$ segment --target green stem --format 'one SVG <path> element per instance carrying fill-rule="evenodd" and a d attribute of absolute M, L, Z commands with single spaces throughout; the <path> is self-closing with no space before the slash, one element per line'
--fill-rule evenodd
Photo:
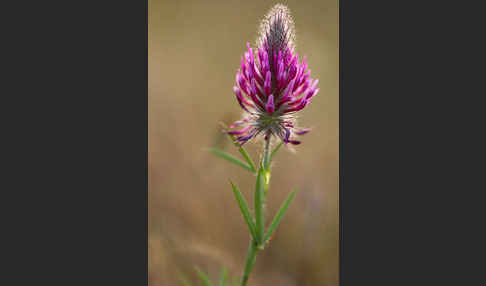
<path fill-rule="evenodd" d="M 271 135 L 270 137 L 269 135 L 268 140 L 265 140 L 264 155 L 263 159 L 263 163 L 264 169 L 269 171 L 270 157 L 270 145 Z"/>
<path fill-rule="evenodd" d="M 259 250 L 256 240 L 251 239 L 246 261 L 245 269 L 241 281 L 241 286 L 245 286 L 248 280 L 254 264 L 256 260 L 256 256 Z M 270 175 L 270 167 L 269 169 L 270 161 L 270 136 L 265 142 L 264 153 L 263 155 L 261 167 L 263 167 L 265 176 L 264 175 L 265 190 L 264 194 L 266 195 L 269 187 Z M 265 200 L 261 200 L 259 203 L 263 205 Z M 256 209 L 259 207 L 255 205 Z M 263 242 L 262 246 L 265 244 Z M 257 199 L 255 196 L 255 200 Z"/>
<path fill-rule="evenodd" d="M 252 239 L 251 239 L 246 261 L 245 269 L 242 277 L 241 286 L 245 286 L 249 278 L 249 276 L 252 270 L 256 259 L 256 255 L 258 251 L 258 249 L 256 245 L 256 242 Z"/>
<path fill-rule="evenodd" d="M 271 163 L 270 157 L 271 159 L 270 145 L 271 135 L 270 137 L 269 135 L 268 140 L 265 141 L 264 153 L 263 160 L 263 165 L 265 170 L 264 174 L 265 180 L 265 191 L 264 193 L 266 198 L 267 191 L 268 192 L 271 174 L 270 167 L 270 161 Z"/>

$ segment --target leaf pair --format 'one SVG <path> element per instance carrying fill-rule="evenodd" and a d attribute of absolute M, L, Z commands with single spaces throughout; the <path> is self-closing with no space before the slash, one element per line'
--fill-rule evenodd
<path fill-rule="evenodd" d="M 263 199 L 264 193 L 264 182 L 263 173 L 261 170 L 258 175 L 255 191 L 255 222 L 254 222 L 247 204 L 243 196 L 236 186 L 231 181 L 232 188 L 239 207 L 250 231 L 252 237 L 259 247 L 263 247 L 264 245 L 270 238 L 278 226 L 290 203 L 294 198 L 296 191 L 291 192 L 278 211 L 266 233 L 264 233 Z"/>

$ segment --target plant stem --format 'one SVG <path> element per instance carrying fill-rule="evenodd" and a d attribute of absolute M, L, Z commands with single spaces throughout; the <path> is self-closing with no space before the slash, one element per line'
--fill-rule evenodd
<path fill-rule="evenodd" d="M 263 159 L 263 163 L 264 169 L 269 171 L 270 157 L 270 143 L 271 137 L 270 135 L 266 141 L 265 139 L 264 155 Z"/>
<path fill-rule="evenodd" d="M 269 135 L 268 140 L 265 141 L 264 153 L 263 160 L 263 166 L 265 170 L 264 174 L 265 174 L 265 191 L 264 193 L 266 198 L 267 191 L 268 192 L 271 174 L 270 169 L 270 155 L 271 157 L 270 145 L 271 135 L 270 137 Z"/>
<path fill-rule="evenodd" d="M 245 269 L 242 277 L 241 286 L 245 286 L 249 278 L 249 276 L 251 272 L 256 259 L 256 255 L 258 251 L 258 249 L 256 245 L 256 242 L 252 239 L 251 239 L 246 261 Z"/>
<path fill-rule="evenodd" d="M 259 250 L 257 242 L 251 239 L 246 260 L 245 269 L 241 281 L 241 286 L 245 286 L 248 280 L 254 264 L 256 260 L 256 256 Z M 265 186 L 265 190 L 264 194 L 266 195 L 269 187 L 270 175 L 270 167 L 269 169 L 270 161 L 270 135 L 266 141 L 265 139 L 265 144 L 263 157 L 261 166 L 263 167 L 265 176 L 264 177 Z M 264 200 L 259 202 L 263 205 L 264 204 Z M 261 244 L 263 245 L 259 247 L 261 247 L 265 244 Z"/>

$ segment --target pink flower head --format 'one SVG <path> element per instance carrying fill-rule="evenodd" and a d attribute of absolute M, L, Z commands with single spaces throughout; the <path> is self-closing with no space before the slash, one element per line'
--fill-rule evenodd
<path fill-rule="evenodd" d="M 305 108 L 318 91 L 317 85 L 318 81 L 310 78 L 310 72 L 307 68 L 306 57 L 299 61 L 299 56 L 294 51 L 294 26 L 288 8 L 278 3 L 269 12 L 261 24 L 260 36 L 258 42 L 258 49 L 255 53 L 247 42 L 247 50 L 241 60 L 241 65 L 236 75 L 236 86 L 233 87 L 236 98 L 239 104 L 248 115 L 241 121 L 231 126 L 232 128 L 246 124 L 242 129 L 229 131 L 230 134 L 236 135 L 240 146 L 259 135 L 264 136 L 266 140 L 272 136 L 279 137 L 283 142 L 298 145 L 301 141 L 293 140 L 293 136 L 307 134 L 311 129 L 296 130 L 295 125 L 295 113 Z"/>

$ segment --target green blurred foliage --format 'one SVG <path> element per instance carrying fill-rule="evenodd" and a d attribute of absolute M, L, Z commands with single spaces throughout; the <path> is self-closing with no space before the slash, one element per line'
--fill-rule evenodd
<path fill-rule="evenodd" d="M 245 50 L 247 41 L 254 46 L 258 33 L 259 22 L 276 1 L 179 1 L 149 0 L 148 22 L 149 156 L 149 286 L 182 285 L 179 274 L 183 272 L 194 285 L 202 285 L 194 267 L 198 267 L 207 274 L 212 281 L 218 281 L 222 264 L 226 266 L 229 277 L 239 277 L 243 269 L 250 236 L 227 179 L 232 180 L 249 202 L 253 201 L 255 176 L 238 166 L 230 164 L 208 152 L 208 148 L 219 148 L 237 157 L 242 158 L 227 136 L 221 133 L 219 122 L 230 123 L 241 118 L 241 111 L 232 91 L 241 56 Z M 338 119 L 338 1 L 283 1 L 291 10 L 296 27 L 297 51 L 300 56 L 306 55 L 313 77 L 319 79 L 320 92 L 300 115 L 299 122 L 302 127 L 313 127 L 313 131 L 303 137 L 303 143 L 292 150 L 282 147 L 272 164 L 272 178 L 265 211 L 267 226 L 291 190 L 295 188 L 299 190 L 271 241 L 259 255 L 248 286 L 271 285 L 338 285 L 338 136 L 339 132 Z M 259 142 L 245 145 L 256 163 L 263 144 Z"/>

